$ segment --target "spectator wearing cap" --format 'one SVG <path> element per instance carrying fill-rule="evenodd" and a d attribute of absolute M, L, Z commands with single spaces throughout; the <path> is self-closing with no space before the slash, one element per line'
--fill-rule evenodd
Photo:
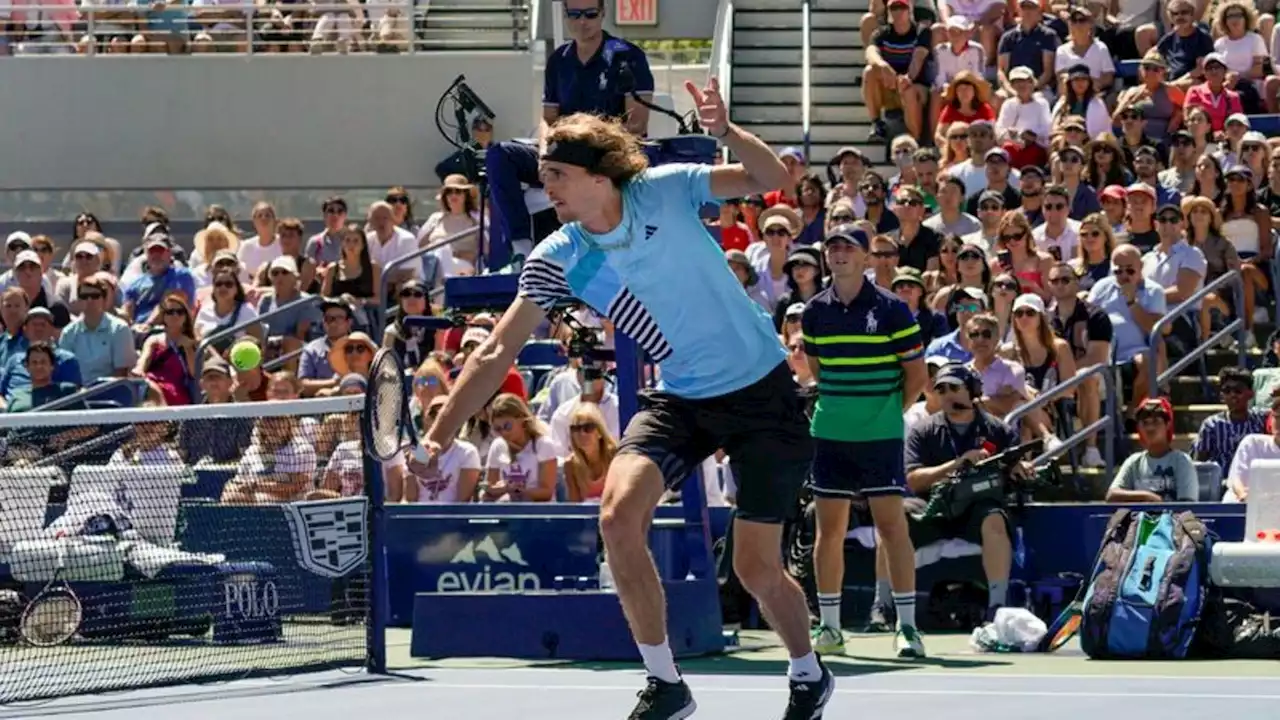
<path fill-rule="evenodd" d="M 1234 113 L 1227 118 L 1221 140 L 1216 143 L 1213 152 L 1217 155 L 1222 167 L 1227 168 L 1241 164 L 1238 151 L 1245 135 L 1251 131 L 1251 119 L 1243 113 Z"/>
<path fill-rule="evenodd" d="M 1199 484 L 1194 463 L 1185 452 L 1172 447 L 1174 429 L 1172 408 L 1165 398 L 1150 398 L 1143 400 L 1136 413 L 1138 439 L 1144 450 L 1132 454 L 1121 464 L 1106 494 L 1106 502 L 1131 504 L 1146 503 L 1195 502 L 1199 500 Z"/>
<path fill-rule="evenodd" d="M 974 246 L 980 249 L 984 256 L 989 252 L 998 239 L 998 227 L 1005 211 L 1003 194 L 994 190 L 985 190 L 978 196 L 977 211 L 980 226 L 978 230 L 962 237 L 965 244 Z"/>
<path fill-rule="evenodd" d="M 63 276 L 54 263 L 55 255 L 55 249 L 52 239 L 46 235 L 40 234 L 32 237 L 31 242 L 31 249 L 39 256 L 43 275 L 43 284 L 49 297 L 54 297 L 58 281 Z"/>
<path fill-rule="evenodd" d="M 882 142 L 888 139 L 888 130 L 882 115 L 885 109 L 901 109 L 908 133 L 914 137 L 923 137 L 925 101 L 924 76 L 932 42 L 931 31 L 920 26 L 913 17 L 910 0 L 887 0 L 889 22 L 875 30 L 866 51 L 866 66 L 861 74 L 864 100 L 873 122 L 873 128 L 868 141 Z"/>
<path fill-rule="evenodd" d="M 1267 207 L 1259 203 L 1257 195 L 1253 190 L 1252 172 L 1247 166 L 1237 165 L 1226 170 L 1226 191 L 1221 198 L 1219 206 L 1223 223 L 1223 234 L 1232 243 L 1242 260 L 1246 296 L 1253 292 L 1266 291 L 1269 287 L 1270 265 L 1274 251 L 1272 232 L 1272 219 Z"/>
<path fill-rule="evenodd" d="M 803 302 L 796 302 L 786 307 L 781 330 L 779 334 L 785 340 L 791 337 L 800 330 L 800 321 L 805 305 Z"/>
<path fill-rule="evenodd" d="M 759 275 L 745 252 L 736 250 L 730 250 L 725 253 L 728 265 L 743 286 L 744 290 L 751 299 L 765 309 L 770 310 L 770 302 L 759 283 Z"/>
<path fill-rule="evenodd" d="M 1074 356 L 1067 342 L 1053 333 L 1045 301 L 1037 294 L 1022 294 L 1015 299 L 1012 308 L 1010 342 L 1000 350 L 1007 360 L 1016 361 L 1024 370 L 1030 396 L 1050 392 L 1061 383 L 1075 376 L 1077 368 Z M 1063 395 L 1062 399 L 1037 412 L 1030 422 L 1034 426 L 1040 426 L 1042 434 L 1049 432 L 1049 445 L 1055 444 L 1059 439 L 1049 430 L 1060 425 L 1055 420 L 1067 409 L 1061 401 L 1077 399 L 1078 391 L 1072 390 Z M 1084 464 L 1089 467 L 1099 467 L 1105 465 L 1095 445 L 1089 445 L 1092 451 L 1086 450 Z M 1095 421 L 1101 412 L 1095 406 L 1088 413 Z"/>
<path fill-rule="evenodd" d="M 744 251 L 755 239 L 749 227 L 742 221 L 741 202 L 740 198 L 728 198 L 721 202 L 717 219 L 708 223 L 708 229 L 724 251 L 733 250 Z"/>
<path fill-rule="evenodd" d="M 243 276 L 243 280 L 247 282 L 249 278 L 248 273 L 243 271 L 243 264 L 239 259 L 240 238 L 225 225 L 219 222 L 213 222 L 195 234 L 193 243 L 194 249 L 191 258 L 191 272 L 195 276 L 198 289 L 206 287 L 211 283 L 214 260 L 229 255 L 236 260 L 236 268 Z"/>
<path fill-rule="evenodd" d="M 798 209 L 799 203 L 798 190 L 799 184 L 807 173 L 807 160 L 803 151 L 797 147 L 789 146 L 778 152 L 778 156 L 793 181 L 790 185 L 764 193 L 764 200 L 766 208 L 771 208 L 779 204 Z"/>
<path fill-rule="evenodd" d="M 877 235 L 872 237 L 869 243 L 866 272 L 866 279 L 870 281 L 876 286 L 885 290 L 890 290 L 893 282 L 897 275 L 898 266 L 900 259 L 900 247 L 895 239 L 887 235 Z"/>
<path fill-rule="evenodd" d="M 291 258 L 298 272 L 299 287 L 303 292 L 316 293 L 320 291 L 320 283 L 317 277 L 315 264 L 305 255 L 303 242 L 304 226 L 299 219 L 291 217 L 280 220 L 275 224 L 281 252 L 280 257 Z M 271 287 L 269 274 L 272 263 L 259 268 L 252 280 L 252 284 L 258 291 L 250 294 L 260 298 L 262 294 L 261 288 Z"/>
<path fill-rule="evenodd" d="M 1106 217 L 1109 227 L 1113 234 L 1125 232 L 1125 222 L 1127 211 L 1127 189 L 1119 185 L 1111 185 L 1106 187 L 1100 192 L 1099 199 L 1103 213 Z"/>
<path fill-rule="evenodd" d="M 191 466 L 203 462 L 214 464 L 236 464 L 246 449 L 250 446 L 253 424 L 249 422 L 231 422 L 218 418 L 195 418 L 179 423 L 177 443 L 180 453 Z M 234 376 L 230 366 L 223 358 L 214 356 L 207 359 L 203 365 L 199 382 L 203 404 L 228 404 L 234 402 L 233 390 Z"/>
<path fill-rule="evenodd" d="M 453 357 L 453 367 L 462 369 L 467 358 L 492 336 L 492 330 L 488 327 L 472 326 L 467 328 L 462 337 L 459 352 Z M 507 374 L 498 392 L 518 396 L 523 400 L 527 400 L 527 388 L 517 367 L 513 364 L 508 370 Z"/>
<path fill-rule="evenodd" d="M 1061 171 L 1061 181 L 1058 185 L 1065 189 L 1069 199 L 1068 214 L 1072 220 L 1079 221 L 1088 215 L 1101 210 L 1096 189 L 1083 179 L 1084 164 L 1084 151 L 1076 146 L 1066 146 L 1057 153 Z"/>
<path fill-rule="evenodd" d="M 1250 113 L 1275 112 L 1275 93 L 1280 80 L 1267 77 L 1265 67 L 1268 56 L 1267 43 L 1258 32 L 1258 12 L 1253 2 L 1244 2 L 1240 0 L 1228 0 L 1218 5 L 1213 20 L 1213 33 L 1216 38 L 1214 46 L 1215 53 L 1220 54 L 1228 71 L 1226 84 L 1240 94 L 1245 111 Z"/>
<path fill-rule="evenodd" d="M 934 339 L 950 332 L 946 317 L 942 314 L 928 307 L 925 303 L 925 283 L 921 273 L 914 268 L 899 268 L 896 273 L 890 288 L 908 307 L 920 330 L 922 345 L 927 347 Z"/>
<path fill-rule="evenodd" d="M 1052 113 L 1048 103 L 1042 94 L 1036 92 L 1035 77 L 1032 71 L 1025 67 L 1017 67 L 1009 72 L 1009 78 L 1014 94 L 1002 104 L 996 123 L 997 139 L 1004 142 L 1024 143 L 1024 134 L 1029 131 L 1035 133 L 1036 138 L 1048 138 L 1052 127 Z"/>
<path fill-rule="evenodd" d="M 143 244 L 145 255 L 145 272 L 123 288 L 123 313 L 125 318 L 136 325 L 145 323 L 159 305 L 162 298 L 173 292 L 182 293 L 188 303 L 196 297 L 195 278 L 187 268 L 174 265 L 171 252 L 172 242 L 168 234 L 156 234 L 146 238 Z"/>
<path fill-rule="evenodd" d="M 1024 168 L 1021 176 L 1020 191 L 1020 204 L 1016 208 L 1027 220 L 1032 227 L 1038 226 L 1044 222 L 1042 207 L 1044 199 L 1044 191 L 1046 179 L 1045 171 L 1038 165 L 1031 165 Z"/>
<path fill-rule="evenodd" d="M 960 245 L 956 253 L 955 282 L 948 286 L 939 288 L 935 293 L 931 304 L 937 311 L 947 311 L 949 300 L 956 291 L 962 288 L 972 288 L 984 292 L 991 282 L 991 271 L 986 259 L 986 250 L 981 246 L 966 242 Z M 950 322 L 946 326 L 951 327 Z"/>
<path fill-rule="evenodd" d="M 937 270 L 939 263 L 940 238 L 938 233 L 922 224 L 925 213 L 925 199 L 922 191 L 912 186 L 904 186 L 897 189 L 893 211 L 898 218 L 900 225 L 899 229 L 887 234 L 897 242 L 899 247 L 899 265 L 905 267 L 913 267 L 922 272 Z"/>
<path fill-rule="evenodd" d="M 560 403 L 553 411 L 549 425 L 551 439 L 556 446 L 559 457 L 565 458 L 573 455 L 573 445 L 571 441 L 572 421 L 575 415 L 585 406 L 595 406 L 603 420 L 610 437 L 615 438 L 621 437 L 618 398 L 611 388 L 611 383 L 604 378 L 600 367 L 593 367 L 594 374 L 588 375 L 586 368 L 580 367 L 573 371 L 578 375 L 579 391 L 578 395 Z"/>
<path fill-rule="evenodd" d="M 31 249 L 31 235 L 23 231 L 14 231 L 7 236 L 5 250 L 5 260 L 7 264 L 13 265 L 18 253 L 22 251 Z"/>
<path fill-rule="evenodd" d="M 53 347 L 54 360 L 52 382 L 56 384 L 69 384 L 78 388 L 83 385 L 81 367 L 77 356 L 67 350 L 60 348 L 55 338 L 57 330 L 53 322 L 53 315 L 47 308 L 37 307 L 28 311 L 23 328 L 23 334 L 29 344 L 47 343 Z M 25 358 L 19 355 L 14 355 L 9 357 L 0 372 L 0 395 L 10 402 L 15 390 L 31 388 L 32 381 L 27 369 Z"/>
<path fill-rule="evenodd" d="M 1045 191 L 1045 197 L 1042 206 L 1045 222 L 1031 230 L 1036 249 L 1047 253 L 1056 261 L 1066 261 L 1077 255 L 1079 223 L 1069 216 L 1071 206 L 1069 198 L 1072 193 L 1065 185 L 1051 185 Z M 1078 173 L 1079 162 L 1075 164 Z"/>
<path fill-rule="evenodd" d="M 1135 183 L 1126 188 L 1126 216 L 1124 230 L 1117 234 L 1117 243 L 1134 245 L 1144 253 L 1152 249 L 1160 242 L 1159 234 L 1154 222 L 1154 217 L 1158 201 L 1157 191 L 1147 183 Z"/>
<path fill-rule="evenodd" d="M 861 187 L 863 197 L 866 204 L 864 219 L 873 225 L 875 234 L 884 234 L 899 229 L 900 223 L 895 213 L 888 209 L 888 184 L 880 173 L 869 169 L 864 175 Z"/>
<path fill-rule="evenodd" d="M 1111 130 L 1111 119 L 1101 95 L 1095 92 L 1088 67 L 1082 64 L 1077 64 L 1066 71 L 1066 78 L 1062 94 L 1053 110 L 1054 132 L 1064 132 L 1066 120 L 1071 117 L 1084 117 L 1086 121 L 1086 135 L 1091 136 Z"/>
<path fill-rule="evenodd" d="M 838 182 L 833 177 L 833 186 L 827 197 L 826 207 L 833 208 L 837 201 L 843 198 L 849 201 L 856 216 L 861 218 L 866 212 L 866 203 L 862 195 L 861 186 L 868 163 L 864 154 L 856 147 L 844 147 L 839 150 L 833 162 L 839 172 Z"/>
<path fill-rule="evenodd" d="M 964 182 L 948 172 L 940 178 L 938 199 L 939 211 L 924 220 L 923 225 L 941 235 L 956 235 L 963 236 L 980 231 L 982 226 L 978 218 L 964 211 L 963 207 L 966 199 Z"/>
<path fill-rule="evenodd" d="M 329 351 L 329 362 L 339 380 L 352 373 L 367 378 L 374 356 L 378 350 L 378 346 L 366 333 L 355 331 L 335 341 Z M 332 388 L 317 393 L 317 395 L 336 394 L 340 391 L 340 381 Z"/>
<path fill-rule="evenodd" d="M 1060 44 L 1058 36 L 1046 25 L 1042 23 L 1043 15 L 1039 0 L 1017 0 L 1019 24 L 1004 33 L 998 45 L 998 75 L 1000 92 L 1006 100 L 1018 95 L 1012 76 L 1014 69 L 1023 68 L 1030 74 L 1031 92 L 1055 93 L 1055 53 Z"/>
<path fill-rule="evenodd" d="M 1210 54 L 1214 48 L 1213 37 L 1206 27 L 1197 22 L 1197 3 L 1193 0 L 1169 0 L 1166 11 L 1174 26 L 1157 44 L 1156 49 L 1169 65 L 1165 79 L 1184 92 L 1192 86 L 1203 80 L 1203 72 L 1199 61 Z"/>
<path fill-rule="evenodd" d="M 82 312 L 63 329 L 58 341 L 59 347 L 75 356 L 79 360 L 82 376 L 92 380 L 114 377 L 126 377 L 136 364 L 137 354 L 132 333 L 127 323 L 112 313 L 108 305 L 109 287 L 99 279 L 89 276 L 77 285 L 77 300 Z"/>
<path fill-rule="evenodd" d="M 983 290 L 971 287 L 962 287 L 951 290 L 946 306 L 948 325 L 958 329 L 936 338 L 928 345 L 925 353 L 926 357 L 942 357 L 952 362 L 965 363 L 972 359 L 968 338 L 962 330 L 971 318 L 987 311 L 989 304 L 987 296 Z"/>
<path fill-rule="evenodd" d="M 995 115 L 990 86 L 984 78 L 986 57 L 980 47 L 968 42 L 969 31 L 948 27 L 951 41 L 937 49 L 937 62 L 940 69 L 936 72 L 931 97 L 929 118 L 938 120 L 934 135 L 936 144 L 943 147 L 949 125 L 958 122 L 969 124 L 977 120 L 995 121 Z M 958 15 L 950 24 L 964 25 L 967 21 Z M 942 65 L 948 65 L 944 72 Z"/>
<path fill-rule="evenodd" d="M 267 276 L 271 287 L 262 294 L 257 304 L 257 313 L 261 316 L 288 306 L 309 295 L 301 291 L 301 281 L 295 258 L 286 255 L 274 259 L 267 268 Z M 286 354 L 299 350 L 312 334 L 312 330 L 321 323 L 315 304 L 305 304 L 271 317 L 267 322 L 266 334 L 269 346 L 274 342 L 279 342 L 281 351 Z"/>
<path fill-rule="evenodd" d="M 464 175 L 456 174 L 446 177 L 437 197 L 438 209 L 429 216 L 417 233 L 418 248 L 441 243 L 447 239 L 473 229 L 477 231 L 441 247 L 424 257 L 424 262 L 428 264 L 424 277 L 432 287 L 442 287 L 447 278 L 477 274 L 480 251 L 485 244 L 478 232 L 480 221 L 479 207 L 480 201 L 477 189 Z"/>
<path fill-rule="evenodd" d="M 1148 102 L 1143 102 L 1128 106 L 1123 112 L 1117 112 L 1117 116 L 1120 120 L 1121 134 L 1118 139 L 1125 156 L 1125 164 L 1132 167 L 1135 155 L 1139 148 L 1148 147 L 1153 150 L 1157 159 L 1161 162 L 1168 157 L 1167 147 L 1163 141 L 1151 137 L 1147 132 L 1147 122 L 1144 115 L 1152 104 Z"/>
<path fill-rule="evenodd" d="M 947 30 L 950 40 L 952 28 L 963 29 L 966 34 L 973 33 L 977 35 L 983 51 L 983 62 L 996 58 L 998 42 L 1004 32 L 1004 19 L 1007 8 L 1004 0 L 944 0 L 939 3 L 940 20 Z M 975 72 L 982 73 L 985 69 L 985 64 Z M 952 19 L 962 21 L 958 23 Z"/>
<path fill-rule="evenodd" d="M 54 297 L 57 301 L 67 305 L 73 317 L 84 312 L 83 303 L 78 299 L 80 285 L 102 269 L 102 248 L 98 244 L 88 241 L 81 241 L 75 245 L 71 254 L 71 272 L 58 280 L 55 288 Z"/>
<path fill-rule="evenodd" d="M 983 190 L 969 194 L 965 209 L 967 213 L 975 216 L 979 215 L 980 198 L 987 192 L 999 193 L 1004 208 L 1016 208 L 1022 203 L 1021 193 L 1013 184 L 1021 182 L 1021 173 L 1011 168 L 1009 152 L 999 147 L 991 147 L 983 154 L 984 173 Z"/>
<path fill-rule="evenodd" d="M 1252 178 L 1255 189 L 1260 189 L 1260 185 L 1266 182 L 1269 172 L 1270 150 L 1266 136 L 1259 132 L 1250 130 L 1243 135 L 1238 146 L 1238 163 L 1248 166 L 1252 172 Z"/>
<path fill-rule="evenodd" d="M 821 262 L 821 255 L 817 249 L 810 247 L 797 247 L 792 250 L 784 266 L 784 271 L 788 290 L 779 297 L 775 306 L 774 317 L 775 329 L 781 332 L 787 308 L 793 304 L 806 302 L 821 290 L 823 273 Z"/>
<path fill-rule="evenodd" d="M 1116 68 L 1111 51 L 1103 41 L 1094 37 L 1094 15 L 1087 7 L 1074 7 L 1069 12 L 1069 38 L 1056 49 L 1055 64 L 1058 74 L 1059 94 L 1065 93 L 1071 72 L 1079 65 L 1087 66 L 1096 96 L 1104 96 L 1110 91 L 1115 80 Z"/>
<path fill-rule="evenodd" d="M 1157 178 L 1160 185 L 1183 195 L 1189 194 L 1195 183 L 1195 164 L 1197 156 L 1194 137 L 1185 129 L 1180 129 L 1173 133 L 1171 140 L 1172 148 L 1169 167 L 1158 173 Z"/>
<path fill-rule="evenodd" d="M 762 241 L 749 247 L 747 253 L 758 276 L 758 287 L 769 303 L 768 310 L 772 313 L 779 299 L 787 292 L 789 279 L 786 269 L 794 241 L 803 227 L 803 220 L 797 211 L 787 205 L 775 205 L 761 214 L 760 221 Z"/>
<path fill-rule="evenodd" d="M 1216 132 L 1224 130 L 1228 116 L 1243 112 L 1240 95 L 1226 84 L 1228 71 L 1228 67 L 1221 53 L 1215 52 L 1205 57 L 1203 62 L 1204 82 L 1194 85 L 1188 89 L 1184 108 L 1189 111 L 1193 106 L 1203 109 L 1209 120 L 1211 129 Z"/>
<path fill-rule="evenodd" d="M 14 286 L 22 288 L 29 298 L 31 307 L 46 307 L 52 312 L 56 326 L 60 328 L 65 327 L 70 321 L 70 312 L 66 305 L 56 300 L 56 296 L 46 279 L 40 257 L 34 250 L 23 250 L 16 255 L 12 274 Z"/>
<path fill-rule="evenodd" d="M 324 200 L 321 208 L 325 227 L 320 232 L 308 239 L 304 252 L 307 258 L 315 263 L 317 276 L 323 276 L 329 266 L 337 262 L 341 257 L 341 244 L 348 217 L 348 207 L 345 199 L 340 196 L 330 196 Z"/>
<path fill-rule="evenodd" d="M 320 304 L 324 336 L 310 342 L 304 347 L 300 359 L 298 376 L 302 383 L 304 397 L 314 396 L 319 392 L 337 387 L 338 378 L 330 361 L 330 352 L 337 343 L 351 333 L 354 317 L 354 311 L 349 303 L 344 300 L 336 298 L 326 298 Z"/>
<path fill-rule="evenodd" d="M 995 138 L 994 120 L 975 120 L 969 124 L 967 135 L 968 151 L 968 159 L 957 164 L 948 169 L 948 173 L 955 177 L 959 177 L 965 184 L 965 197 L 969 198 L 979 193 L 987 188 L 986 157 L 989 151 L 996 147 Z M 1015 185 L 1018 179 L 1014 177 L 1012 181 Z"/>
<path fill-rule="evenodd" d="M 417 280 L 411 280 L 402 285 L 398 293 L 397 305 L 391 314 L 391 321 L 383 334 L 382 347 L 392 349 L 401 360 L 405 367 L 415 368 L 423 363 L 434 346 L 436 336 L 435 332 L 418 324 L 406 323 L 407 318 L 427 316 L 431 314 L 426 284 Z"/>
<path fill-rule="evenodd" d="M 1185 101 L 1185 91 L 1170 84 L 1167 80 L 1168 64 L 1158 50 L 1151 50 L 1143 57 L 1139 66 L 1139 84 L 1122 92 L 1112 118 L 1129 135 L 1124 119 L 1128 113 L 1138 112 L 1138 123 L 1142 128 L 1142 134 L 1156 138 L 1166 138 L 1182 126 L 1182 106 Z"/>

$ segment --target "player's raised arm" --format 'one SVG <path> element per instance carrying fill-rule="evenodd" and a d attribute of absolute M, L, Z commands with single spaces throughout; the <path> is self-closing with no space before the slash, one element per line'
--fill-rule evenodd
<path fill-rule="evenodd" d="M 536 302 L 525 297 L 518 297 L 498 322 L 493 333 L 468 357 L 461 373 L 448 396 L 448 401 L 426 435 L 425 441 L 432 447 L 446 448 L 466 421 L 478 412 L 500 387 L 521 349 L 537 327 L 546 318 L 546 313 Z"/>
<path fill-rule="evenodd" d="M 686 89 L 692 97 L 697 108 L 699 122 L 707 133 L 719 140 L 734 153 L 740 163 L 717 166 L 711 172 L 711 193 L 718 198 L 741 197 L 765 192 L 783 187 L 791 183 L 790 175 L 776 154 L 758 137 L 729 122 L 726 108 L 717 78 L 712 77 L 706 88 L 699 89 L 691 82 L 686 82 Z"/>

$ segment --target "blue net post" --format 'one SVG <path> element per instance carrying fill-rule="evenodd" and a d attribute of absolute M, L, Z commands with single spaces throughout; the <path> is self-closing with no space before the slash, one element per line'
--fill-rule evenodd
<path fill-rule="evenodd" d="M 371 674 L 387 674 L 386 631 L 389 614 L 389 582 L 385 549 L 386 543 L 385 489 L 381 464 L 372 458 L 370 453 L 365 453 L 364 460 L 365 487 L 370 507 L 370 527 L 369 550 L 371 557 L 371 573 L 368 590 L 369 616 L 366 624 L 368 636 L 367 641 L 368 652 L 365 669 Z"/>

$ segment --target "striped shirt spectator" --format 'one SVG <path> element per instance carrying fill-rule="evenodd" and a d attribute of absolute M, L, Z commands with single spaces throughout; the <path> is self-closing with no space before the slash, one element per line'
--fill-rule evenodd
<path fill-rule="evenodd" d="M 1251 371 L 1237 367 L 1226 367 L 1219 374 L 1219 386 L 1222 402 L 1228 409 L 1204 419 L 1190 453 L 1199 462 L 1215 462 L 1224 474 L 1231 465 L 1232 460 L 1241 441 L 1248 434 L 1267 434 L 1266 423 L 1268 411 L 1251 407 L 1254 396 Z"/>

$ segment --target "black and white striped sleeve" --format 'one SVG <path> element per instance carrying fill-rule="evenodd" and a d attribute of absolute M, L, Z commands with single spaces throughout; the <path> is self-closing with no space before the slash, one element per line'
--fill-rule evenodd
<path fill-rule="evenodd" d="M 519 281 L 519 296 L 531 300 L 545 311 L 550 312 L 558 303 L 572 297 L 573 293 L 566 279 L 564 269 L 553 261 L 531 256 L 523 265 Z"/>

